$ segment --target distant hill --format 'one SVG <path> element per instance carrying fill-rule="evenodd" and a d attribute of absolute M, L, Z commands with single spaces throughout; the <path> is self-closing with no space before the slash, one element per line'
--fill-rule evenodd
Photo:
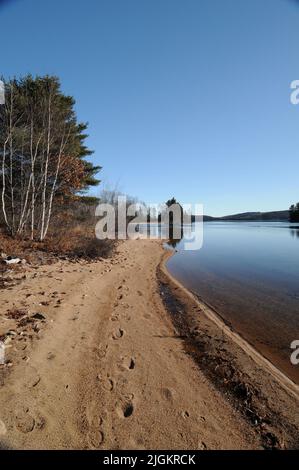
<path fill-rule="evenodd" d="M 262 212 L 250 212 L 232 215 L 221 217 L 222 220 L 249 220 L 254 221 L 263 220 L 274 221 L 276 220 L 281 221 L 285 220 L 284 221 L 289 219 L 289 212 L 287 209 L 286 211 L 282 211 Z"/>
<path fill-rule="evenodd" d="M 203 217 L 204 221 L 289 221 L 289 210 L 283 211 L 261 212 L 248 212 L 236 214 L 220 217 L 213 217 L 205 215 Z M 192 216 L 192 221 L 196 220 L 196 216 Z"/>

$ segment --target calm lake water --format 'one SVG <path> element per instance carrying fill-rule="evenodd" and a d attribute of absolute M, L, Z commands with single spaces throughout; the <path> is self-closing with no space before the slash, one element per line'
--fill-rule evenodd
<path fill-rule="evenodd" d="M 299 225 L 281 222 L 205 222 L 204 227 L 204 236 L 203 247 L 197 251 L 183 251 L 183 240 L 176 245 L 177 253 L 167 262 L 167 268 L 181 283 L 199 295 L 201 299 L 215 308 L 237 331 L 295 381 L 299 384 L 299 366 L 292 365 L 290 361 L 290 343 L 295 339 L 299 339 Z"/>

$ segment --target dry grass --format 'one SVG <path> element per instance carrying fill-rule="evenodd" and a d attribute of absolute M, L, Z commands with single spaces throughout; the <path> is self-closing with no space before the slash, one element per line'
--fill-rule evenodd
<path fill-rule="evenodd" d="M 76 202 L 78 203 L 70 203 L 63 207 L 59 207 L 59 210 L 54 214 L 47 237 L 43 242 L 33 241 L 28 238 L 27 239 L 13 238 L 6 234 L 4 228 L 0 233 L 0 253 L 4 253 L 13 257 L 25 258 L 27 262 L 36 263 L 51 263 L 58 257 L 62 258 L 64 257 L 76 259 L 81 258 L 92 260 L 101 257 L 109 257 L 112 253 L 116 242 L 109 240 L 98 240 L 95 236 L 95 227 L 97 220 L 95 216 L 95 206 L 93 206 Z M 0 271 L 6 271 L 6 266 L 4 263 L 0 264 Z M 17 269 L 17 265 L 10 265 L 10 269 Z"/>
<path fill-rule="evenodd" d="M 33 263 L 45 262 L 49 263 L 54 262 L 57 257 L 61 258 L 66 257 L 75 259 L 82 258 L 90 260 L 102 257 L 106 258 L 112 254 L 115 244 L 112 240 L 97 240 L 92 229 L 82 226 L 76 226 L 55 234 L 54 232 L 50 233 L 44 242 L 33 241 L 28 239 L 23 240 L 17 238 L 13 238 L 0 231 L 0 253 L 4 253 L 9 256 L 23 258 L 28 262 Z M 3 262 L 0 267 L 1 271 L 5 272 L 7 267 Z M 10 265 L 8 269 L 17 269 L 19 265 Z"/>
<path fill-rule="evenodd" d="M 95 236 L 93 228 L 82 225 L 78 225 L 75 227 L 69 228 L 58 235 L 54 236 L 54 234 L 50 235 L 45 244 L 48 250 L 59 255 L 64 255 L 72 257 L 91 259 L 95 259 L 101 257 L 108 257 L 113 250 L 115 243 L 110 240 L 98 240 Z"/>

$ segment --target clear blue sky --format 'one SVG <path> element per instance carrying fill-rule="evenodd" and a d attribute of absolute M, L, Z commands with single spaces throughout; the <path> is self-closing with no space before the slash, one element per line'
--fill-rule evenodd
<path fill-rule="evenodd" d="M 79 119 L 90 123 L 88 145 L 95 150 L 94 161 L 103 166 L 101 178 L 119 185 L 122 190 L 147 202 L 161 202 L 172 196 L 185 203 L 203 202 L 206 214 L 217 215 L 254 210 L 281 210 L 299 199 L 299 106 L 290 105 L 290 82 L 299 78 L 299 3 L 294 0 L 109 0 L 53 0 L 49 2 L 37 0 L 0 0 L 1 42 L 0 72 L 6 77 L 25 74 L 54 74 L 60 76 L 64 92 L 74 95 Z"/>

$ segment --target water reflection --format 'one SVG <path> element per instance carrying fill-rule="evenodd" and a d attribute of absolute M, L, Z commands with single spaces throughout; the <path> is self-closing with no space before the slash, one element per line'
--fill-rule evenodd
<path fill-rule="evenodd" d="M 177 244 L 183 239 L 184 235 L 184 229 L 183 225 L 169 225 L 169 230 L 166 224 L 154 223 L 146 223 L 140 224 L 136 228 L 136 232 L 141 236 L 153 239 L 157 238 L 158 239 L 167 240 L 170 244 L 173 243 Z"/>
<path fill-rule="evenodd" d="M 173 226 L 170 226 L 169 229 L 169 238 L 167 242 L 166 242 L 168 246 L 174 249 L 175 249 L 178 244 L 182 239 L 184 236 L 184 231 L 183 224 L 180 229 L 180 237 L 178 238 L 174 238 L 174 231 Z"/>
<path fill-rule="evenodd" d="M 188 288 L 196 293 L 219 312 L 250 342 L 256 346 L 258 350 L 286 372 L 292 379 L 299 383 L 299 369 L 290 364 L 290 343 L 299 336 L 299 252 L 298 248 L 299 232 L 299 225 L 281 222 L 205 222 L 204 227 L 204 242 L 201 249 L 194 251 L 184 251 L 185 239 L 192 230 L 191 226 L 184 226 L 184 238 L 180 242 L 169 240 L 168 245 L 176 248 L 176 254 L 168 260 L 167 265 L 171 273 Z"/>
<path fill-rule="evenodd" d="M 201 248 L 203 235 L 202 223 L 185 224 L 171 224 L 169 225 L 157 223 L 150 223 L 138 224 L 136 231 L 141 239 L 142 238 L 159 239 L 165 241 L 165 246 L 174 249 L 178 246 L 180 250 L 198 250 Z"/>
<path fill-rule="evenodd" d="M 294 227 L 290 226 L 289 229 L 290 227 L 290 233 L 293 239 L 294 238 L 298 238 L 299 240 L 299 226 Z"/>

